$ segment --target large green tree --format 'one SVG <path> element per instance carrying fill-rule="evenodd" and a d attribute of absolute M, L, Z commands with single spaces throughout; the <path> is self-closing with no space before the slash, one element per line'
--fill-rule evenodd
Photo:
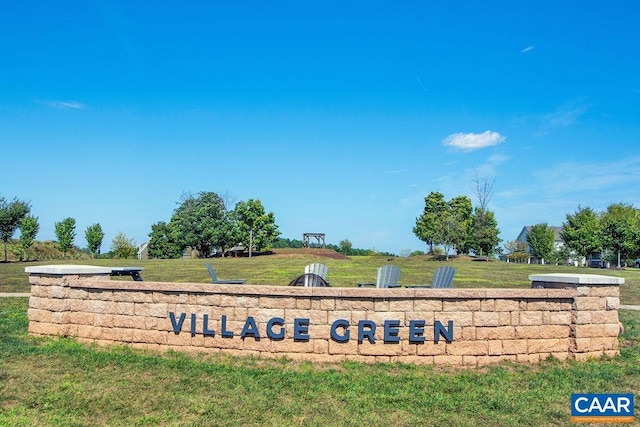
<path fill-rule="evenodd" d="M 565 223 L 563 221 L 560 237 L 568 248 L 574 251 L 578 255 L 587 259 L 592 253 L 601 251 L 603 246 L 602 244 L 600 219 L 597 213 L 589 207 L 581 208 L 579 205 L 577 211 L 573 214 L 567 214 Z"/>
<path fill-rule="evenodd" d="M 30 211 L 30 204 L 27 202 L 19 200 L 15 198 L 11 201 L 7 201 L 4 197 L 0 197 L 0 239 L 4 244 L 4 261 L 8 262 L 7 253 L 7 244 L 13 237 L 13 235 L 19 226 L 21 221 Z"/>
<path fill-rule="evenodd" d="M 217 194 L 213 192 L 201 192 L 196 196 L 189 193 L 183 195 L 181 203 L 175 210 L 169 224 L 173 241 L 177 243 L 181 250 L 191 247 L 197 250 L 200 256 L 207 257 L 216 247 L 222 247 L 222 242 L 226 242 L 229 229 L 226 223 L 229 219 L 223 199 Z"/>
<path fill-rule="evenodd" d="M 104 236 L 105 235 L 100 224 L 97 223 L 87 227 L 85 231 L 85 236 L 87 243 L 89 252 L 94 256 L 100 253 L 100 248 L 102 244 Z"/>
<path fill-rule="evenodd" d="M 638 244 L 640 241 L 640 213 L 634 206 L 622 203 L 609 205 L 606 210 L 601 216 L 601 232 L 603 247 L 617 254 L 617 265 L 620 266 L 621 260 L 637 255 L 640 249 Z"/>
<path fill-rule="evenodd" d="M 541 260 L 543 264 L 545 260 L 549 260 L 554 250 L 555 234 L 553 230 L 545 223 L 538 223 L 540 224 L 533 225 L 527 234 L 527 241 L 530 246 L 532 255 Z"/>
<path fill-rule="evenodd" d="M 63 252 L 63 257 L 66 257 L 67 252 L 73 247 L 73 243 L 76 235 L 75 229 L 76 225 L 76 222 L 74 218 L 68 217 L 59 222 L 55 222 L 55 232 L 58 242 L 59 249 Z"/>
<path fill-rule="evenodd" d="M 493 212 L 489 210 L 485 210 L 479 207 L 477 207 L 472 218 L 472 233 L 473 249 L 481 256 L 493 254 L 502 240 L 498 237 L 500 232 L 497 225 L 497 221 Z"/>
<path fill-rule="evenodd" d="M 22 250 L 21 255 L 21 260 L 29 260 L 29 250 L 33 244 L 36 236 L 39 230 L 39 225 L 38 218 L 34 216 L 30 215 L 26 215 L 20 222 L 20 245 Z"/>
<path fill-rule="evenodd" d="M 433 242 L 443 246 L 445 256 L 447 261 L 449 258 L 450 249 L 455 248 L 455 242 L 462 231 L 460 224 L 456 219 L 454 214 L 449 208 L 440 213 L 439 219 L 439 227 L 438 232 Z"/>
<path fill-rule="evenodd" d="M 425 198 L 425 206 L 422 214 L 416 218 L 416 222 L 413 231 L 417 238 L 426 243 L 430 254 L 433 254 L 434 246 L 441 243 L 442 224 L 443 216 L 442 214 L 448 210 L 448 206 L 443 194 L 439 192 L 430 192 Z"/>
<path fill-rule="evenodd" d="M 182 252 L 178 244 L 173 240 L 173 236 L 167 223 L 163 222 L 159 222 L 151 226 L 151 232 L 149 235 L 148 253 L 150 258 L 161 259 L 169 259 L 180 258 Z"/>
<path fill-rule="evenodd" d="M 467 253 L 472 247 L 472 202 L 467 196 L 458 196 L 447 202 L 441 192 L 431 192 L 425 197 L 425 207 L 421 216 L 416 219 L 416 223 L 413 229 L 414 234 L 428 245 L 430 253 L 433 253 L 435 245 L 442 245 L 447 259 L 452 248 L 458 253 Z"/>
<path fill-rule="evenodd" d="M 472 223 L 473 211 L 471 199 L 466 196 L 457 196 L 448 202 L 450 214 L 455 224 L 450 228 L 453 232 L 450 236 L 450 244 L 455 249 L 458 254 L 465 254 L 469 252 L 472 247 Z"/>
<path fill-rule="evenodd" d="M 267 248 L 276 240 L 280 233 L 276 224 L 273 212 L 265 213 L 265 210 L 260 200 L 249 199 L 247 202 L 240 202 L 236 204 L 235 211 L 235 215 L 241 241 L 249 251 L 250 258 L 253 251 L 260 251 Z"/>
<path fill-rule="evenodd" d="M 237 216 L 235 211 L 225 211 L 223 221 L 221 221 L 218 227 L 216 236 L 217 246 L 220 248 L 223 258 L 228 248 L 231 249 L 241 243 L 241 230 L 238 223 Z"/>

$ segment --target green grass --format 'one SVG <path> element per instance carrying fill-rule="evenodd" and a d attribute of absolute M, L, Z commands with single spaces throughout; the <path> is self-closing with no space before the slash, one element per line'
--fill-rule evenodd
<path fill-rule="evenodd" d="M 351 426 L 355 425 L 410 426 L 511 426 L 569 425 L 571 393 L 596 392 L 629 392 L 640 390 L 640 312 L 621 311 L 621 319 L 625 325 L 624 346 L 619 357 L 580 363 L 549 360 L 536 365 L 503 364 L 492 367 L 468 370 L 403 364 L 366 365 L 353 362 L 329 365 L 211 355 L 158 354 L 121 347 L 102 348 L 80 344 L 70 339 L 41 339 L 27 336 L 26 298 L 0 298 L 0 425 L 55 425 L 64 426 L 107 425 L 121 426 L 192 425 Z"/>
<path fill-rule="evenodd" d="M 305 264 L 316 261 L 326 263 L 329 268 L 328 278 L 333 286 L 343 287 L 354 286 L 359 282 L 375 282 L 377 267 L 386 263 L 394 263 L 402 269 L 400 282 L 404 284 L 420 284 L 429 283 L 435 267 L 446 264 L 456 267 L 454 286 L 460 288 L 530 288 L 528 276 L 532 274 L 567 272 L 611 275 L 625 278 L 625 284 L 621 286 L 621 303 L 640 306 L 640 269 L 615 270 L 580 268 L 564 266 L 515 264 L 495 261 L 489 262 L 474 261 L 467 258 L 453 261 L 434 261 L 421 257 L 402 258 L 370 257 L 361 256 L 348 259 L 314 258 L 307 254 L 294 253 L 274 256 L 260 256 L 249 258 L 235 258 L 160 260 L 114 260 L 106 259 L 34 262 L 24 263 L 17 262 L 0 263 L 0 292 L 29 292 L 28 276 L 23 270 L 27 266 L 64 263 L 109 266 L 141 266 L 145 269 L 142 274 L 145 281 L 196 282 L 211 282 L 204 262 L 211 262 L 219 279 L 245 278 L 249 284 L 272 285 L 286 285 L 296 277 L 303 273 Z"/>
<path fill-rule="evenodd" d="M 0 298 L 0 425 L 24 426 L 53 425 L 67 426 L 100 425 L 129 426 L 184 425 L 351 426 L 355 425 L 410 426 L 510 426 L 569 425 L 571 393 L 640 391 L 640 311 L 619 311 L 625 326 L 620 357 L 582 362 L 549 360 L 535 365 L 503 364 L 486 368 L 460 369 L 402 364 L 365 365 L 353 362 L 330 365 L 212 355 L 159 354 L 118 347 L 87 346 L 70 339 L 46 339 L 27 336 L 27 298 Z M 623 304 L 640 304 L 638 286 L 640 271 L 590 270 L 556 266 L 537 266 L 458 260 L 449 262 L 457 269 L 455 287 L 529 287 L 528 274 L 575 271 L 621 276 L 627 280 L 621 289 Z M 314 260 L 307 256 L 291 255 L 287 257 L 264 257 L 210 260 L 221 278 L 246 278 L 248 283 L 284 285 L 301 273 L 305 264 Z M 141 265 L 145 281 L 209 282 L 204 260 L 139 261 L 135 260 L 76 260 L 67 262 L 110 266 Z M 379 257 L 357 257 L 348 260 L 320 259 L 329 265 L 329 278 L 333 286 L 353 286 L 360 281 L 375 281 L 375 269 L 389 260 Z M 390 261 L 402 267 L 402 283 L 425 283 L 442 262 L 396 258 Z M 0 263 L 0 292 L 29 291 L 24 267 L 38 263 Z"/>

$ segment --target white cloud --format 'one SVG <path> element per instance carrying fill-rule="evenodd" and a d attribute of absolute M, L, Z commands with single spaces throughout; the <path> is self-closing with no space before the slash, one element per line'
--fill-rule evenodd
<path fill-rule="evenodd" d="M 526 53 L 532 51 L 534 48 L 534 46 L 528 46 L 526 47 L 519 52 L 521 53 Z"/>
<path fill-rule="evenodd" d="M 39 101 L 40 104 L 55 108 L 62 109 L 75 109 L 82 110 L 86 108 L 86 105 L 76 101 Z"/>
<path fill-rule="evenodd" d="M 498 133 L 486 130 L 485 132 L 479 134 L 471 133 L 457 133 L 447 136 L 442 142 L 443 145 L 452 147 L 458 150 L 466 152 L 500 144 L 506 140 L 506 138 Z"/>

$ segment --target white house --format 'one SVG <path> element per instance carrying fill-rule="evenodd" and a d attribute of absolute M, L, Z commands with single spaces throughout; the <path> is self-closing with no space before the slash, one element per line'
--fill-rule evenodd
<path fill-rule="evenodd" d="M 144 259 L 148 259 L 148 241 L 145 242 L 138 246 L 137 254 L 137 258 L 141 260 Z"/>

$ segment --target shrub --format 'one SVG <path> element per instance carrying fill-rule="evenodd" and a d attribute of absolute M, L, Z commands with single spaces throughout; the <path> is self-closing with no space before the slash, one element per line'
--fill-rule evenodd
<path fill-rule="evenodd" d="M 133 239 L 129 239 L 124 233 L 120 232 L 113 238 L 111 245 L 111 250 L 113 254 L 114 258 L 126 259 L 135 257 L 137 253 L 137 247 Z"/>

